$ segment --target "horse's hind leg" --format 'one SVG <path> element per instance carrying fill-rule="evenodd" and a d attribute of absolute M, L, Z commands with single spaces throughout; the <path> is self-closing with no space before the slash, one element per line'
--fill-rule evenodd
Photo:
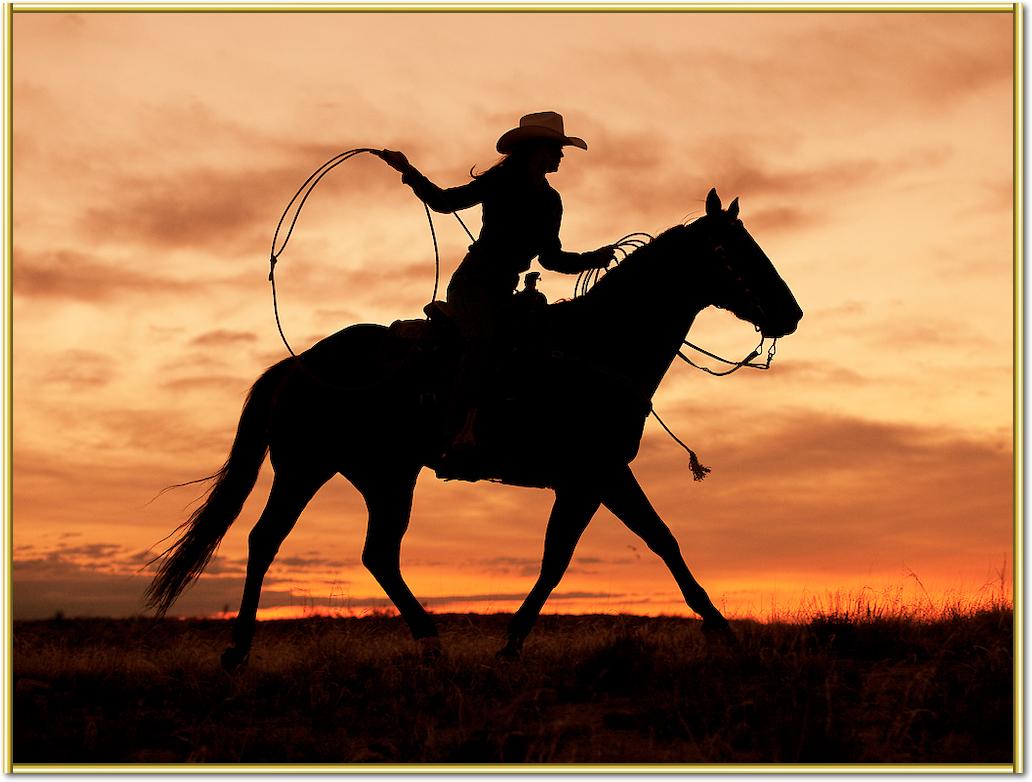
<path fill-rule="evenodd" d="M 556 497 L 547 526 L 540 574 L 534 586 L 514 616 L 510 624 L 507 644 L 498 654 L 504 657 L 516 657 L 520 654 L 524 640 L 531 630 L 550 594 L 559 583 L 570 563 L 577 543 L 600 504 L 599 490 L 595 487 L 572 485 L 556 489 Z"/>
<path fill-rule="evenodd" d="M 233 645 L 225 650 L 222 656 L 222 664 L 229 671 L 243 663 L 249 653 L 255 630 L 257 612 L 263 579 L 285 538 L 293 528 L 303 509 L 333 473 L 302 473 L 298 471 L 284 471 L 276 474 L 267 503 L 258 521 L 249 535 L 248 544 L 249 551 L 245 582 L 241 604 L 233 629 Z"/>
<path fill-rule="evenodd" d="M 676 539 L 651 504 L 629 467 L 624 465 L 606 484 L 606 489 L 603 494 L 603 504 L 632 531 L 642 538 L 651 550 L 660 556 L 671 572 L 688 606 L 703 618 L 703 629 L 727 635 L 731 633 L 729 624 L 691 573 L 684 560 Z"/>
<path fill-rule="evenodd" d="M 363 495 L 369 512 L 367 535 L 361 561 L 381 586 L 407 623 L 415 640 L 436 639 L 437 631 L 434 621 L 412 593 L 402 576 L 400 568 L 400 551 L 402 539 L 409 524 L 413 493 L 420 466 L 402 468 L 386 467 L 364 477 L 348 476 Z"/>

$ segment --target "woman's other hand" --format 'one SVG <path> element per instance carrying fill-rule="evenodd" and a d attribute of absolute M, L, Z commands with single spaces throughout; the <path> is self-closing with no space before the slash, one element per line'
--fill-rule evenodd
<path fill-rule="evenodd" d="M 611 245 L 606 245 L 591 252 L 592 257 L 595 262 L 595 266 L 601 268 L 607 268 L 615 259 L 615 248 Z"/>

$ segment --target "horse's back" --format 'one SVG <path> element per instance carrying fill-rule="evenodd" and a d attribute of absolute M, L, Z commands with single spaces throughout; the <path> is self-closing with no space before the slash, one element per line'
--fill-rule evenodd
<path fill-rule="evenodd" d="M 343 391 L 358 387 L 376 380 L 383 371 L 383 355 L 389 331 L 385 326 L 377 324 L 355 324 L 322 339 L 299 356 L 299 362 L 302 368 L 315 379 Z"/>

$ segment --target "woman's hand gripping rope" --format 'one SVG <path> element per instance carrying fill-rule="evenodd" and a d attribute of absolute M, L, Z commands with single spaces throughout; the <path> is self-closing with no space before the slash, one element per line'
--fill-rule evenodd
<path fill-rule="evenodd" d="M 595 266 L 580 273 L 575 281 L 574 298 L 586 294 L 615 261 L 618 264 L 636 249 L 642 247 L 654 238 L 650 235 L 645 233 L 634 233 L 625 236 L 610 245 L 605 245 L 590 253 L 594 258 Z"/>
<path fill-rule="evenodd" d="M 403 174 L 410 170 L 412 167 L 407 158 L 402 152 L 398 151 L 384 149 L 375 153 L 390 167 Z"/>

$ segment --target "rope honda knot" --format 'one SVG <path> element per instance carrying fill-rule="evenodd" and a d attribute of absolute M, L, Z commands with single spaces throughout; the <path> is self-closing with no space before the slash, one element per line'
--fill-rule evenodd
<path fill-rule="evenodd" d="M 272 282 L 274 278 L 274 270 L 279 258 L 274 253 L 270 255 L 270 270 L 268 280 Z"/>

